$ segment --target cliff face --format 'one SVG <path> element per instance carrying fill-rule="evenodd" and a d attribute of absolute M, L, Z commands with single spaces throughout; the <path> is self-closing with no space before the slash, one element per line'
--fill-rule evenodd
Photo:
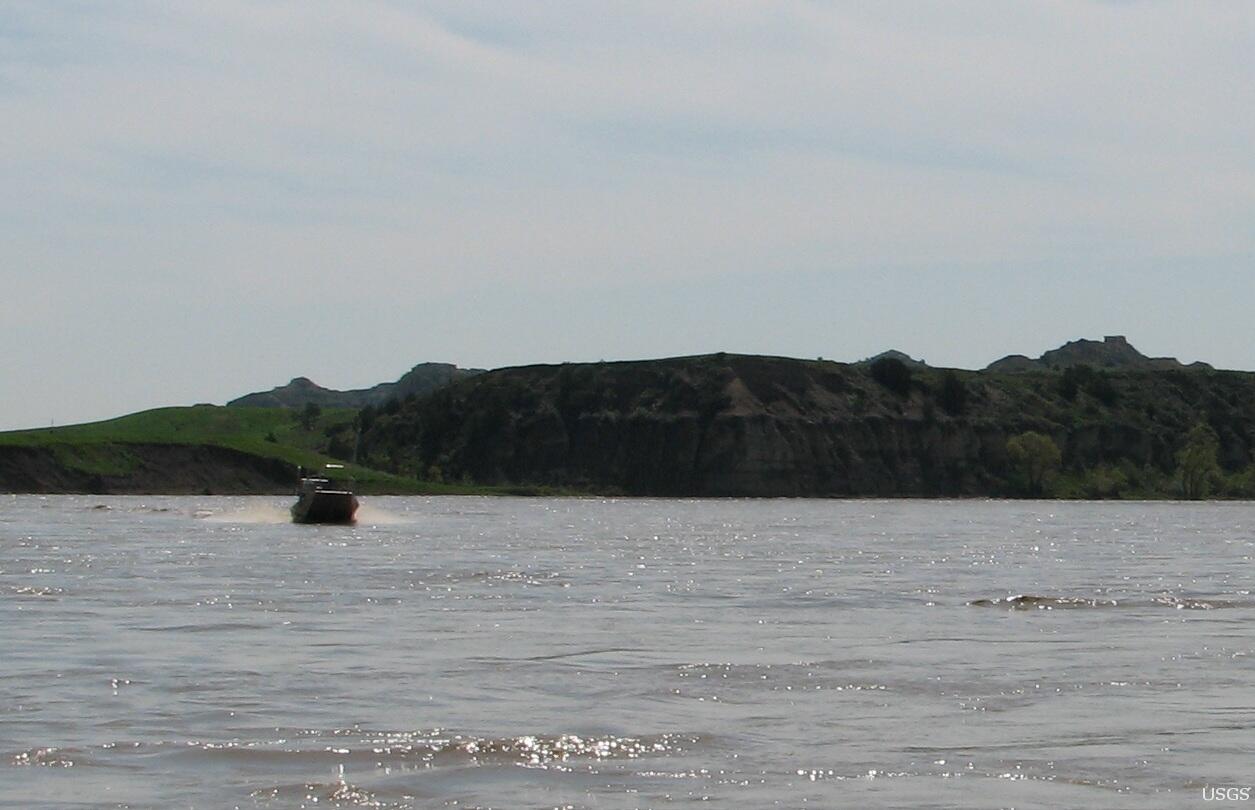
<path fill-rule="evenodd" d="M 915 369 L 908 391 L 896 394 L 877 381 L 868 367 L 777 358 L 720 355 L 644 362 L 529 367 L 499 370 L 450 386 L 377 420 L 361 441 L 362 461 L 394 472 L 487 484 L 538 484 L 657 495 L 969 495 L 1006 493 L 1011 473 L 1006 452 L 1007 438 L 1031 429 L 1050 435 L 1064 451 L 1065 465 L 1078 469 L 1114 463 L 1169 472 L 1186 431 L 1201 418 L 1209 419 L 1221 435 L 1223 463 L 1232 470 L 1249 464 L 1255 428 L 1255 375 L 1153 370 L 1098 374 L 1077 391 L 1065 391 L 1056 372 L 1001 374 Z"/>

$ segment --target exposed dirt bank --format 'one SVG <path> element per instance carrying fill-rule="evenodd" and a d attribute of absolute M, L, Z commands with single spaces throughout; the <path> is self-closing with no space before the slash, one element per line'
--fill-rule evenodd
<path fill-rule="evenodd" d="M 296 469 L 280 460 L 264 458 L 228 448 L 208 445 L 132 444 L 51 445 L 43 446 L 0 446 L 0 491 L 15 493 L 152 494 L 279 494 L 292 492 L 296 479 Z"/>

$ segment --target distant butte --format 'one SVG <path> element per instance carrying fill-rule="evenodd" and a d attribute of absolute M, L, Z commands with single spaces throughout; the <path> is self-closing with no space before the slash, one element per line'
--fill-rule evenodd
<path fill-rule="evenodd" d="M 1103 369 L 1124 370 L 1155 370 L 1184 369 L 1207 370 L 1212 368 L 1208 363 L 1197 362 L 1186 365 L 1171 357 L 1148 357 L 1133 347 L 1123 335 L 1104 336 L 1102 341 L 1081 339 L 1069 342 L 1056 349 L 1045 352 L 1036 361 L 1024 355 L 1009 355 L 990 364 L 983 370 L 995 373 L 1019 373 L 1062 369 L 1082 365 Z"/>
<path fill-rule="evenodd" d="M 309 403 L 324 407 L 362 408 L 370 405 L 379 406 L 392 399 L 399 400 L 411 395 L 422 396 L 450 383 L 482 373 L 482 369 L 462 369 L 447 363 L 422 363 L 415 366 L 395 382 L 377 384 L 371 388 L 343 391 L 325 388 L 306 377 L 296 377 L 287 384 L 267 391 L 248 394 L 228 402 L 228 406 L 259 407 L 284 407 L 299 408 Z"/>

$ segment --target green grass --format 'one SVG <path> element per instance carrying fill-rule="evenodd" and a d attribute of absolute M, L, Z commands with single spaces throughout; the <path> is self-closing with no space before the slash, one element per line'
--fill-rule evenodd
<path fill-rule="evenodd" d="M 81 444 L 59 443 L 52 446 L 53 455 L 57 462 L 66 468 L 75 469 L 89 474 L 110 475 L 124 475 L 135 470 L 140 462 L 124 446 L 102 443 L 89 443 Z"/>
<path fill-rule="evenodd" d="M 355 412 L 350 409 L 327 409 L 309 431 L 304 431 L 289 410 L 274 408 L 246 408 L 199 405 L 190 407 L 174 407 L 149 410 L 109 420 L 85 424 L 0 433 L 0 444 L 40 446 L 56 443 L 114 442 L 171 444 L 210 443 L 248 439 L 263 441 L 271 431 L 285 445 L 312 447 L 327 426 L 351 421 Z"/>
<path fill-rule="evenodd" d="M 86 472 L 121 476 L 134 469 L 137 461 L 126 446 L 140 444 L 205 445 L 225 447 L 261 457 L 278 459 L 298 467 L 318 468 L 327 463 L 344 463 L 321 452 L 328 428 L 352 422 L 356 412 L 351 409 L 325 409 L 308 431 L 303 428 L 292 410 L 276 408 L 254 408 L 201 405 L 155 409 L 100 422 L 31 430 L 0 432 L 0 446 L 48 447 L 61 465 Z M 355 488 L 363 493 L 428 494 L 511 494 L 503 489 L 424 482 L 357 465 L 345 464 L 346 475 L 355 481 Z"/>

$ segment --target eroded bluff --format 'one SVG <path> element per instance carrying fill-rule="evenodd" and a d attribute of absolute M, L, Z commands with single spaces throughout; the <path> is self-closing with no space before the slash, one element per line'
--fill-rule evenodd
<path fill-rule="evenodd" d="M 1202 415 L 1220 423 L 1223 455 L 1230 468 L 1249 463 L 1255 420 L 1252 380 L 1192 372 L 1144 371 L 1104 375 L 1100 396 L 1061 387 L 1059 373 L 1006 374 L 914 369 L 907 380 L 878 379 L 866 366 L 766 357 L 717 355 L 652 361 L 523 367 L 499 370 L 454 385 L 377 417 L 363 436 L 360 449 L 364 463 L 423 478 L 491 484 L 529 484 L 644 495 L 745 496 L 862 495 L 993 495 L 1006 493 L 1013 473 L 1006 450 L 1008 437 L 1033 429 L 1053 437 L 1064 450 L 1065 465 L 1079 468 L 1120 463 L 1170 470 L 1183 433 Z"/>

